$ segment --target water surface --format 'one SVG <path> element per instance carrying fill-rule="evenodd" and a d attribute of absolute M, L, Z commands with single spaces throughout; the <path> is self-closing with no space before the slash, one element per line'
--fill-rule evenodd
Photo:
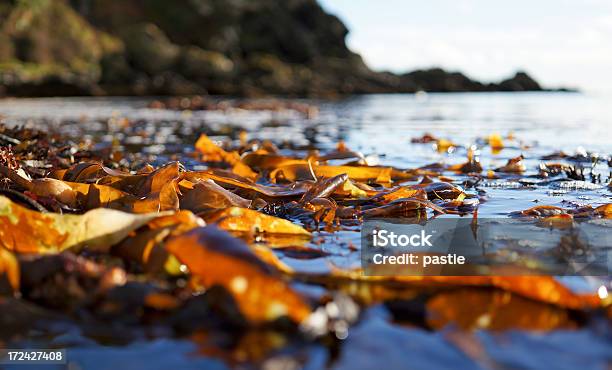
<path fill-rule="evenodd" d="M 524 153 L 527 167 L 525 174 L 485 182 L 467 191 L 481 196 L 479 217 L 508 217 L 512 212 L 541 204 L 565 206 L 598 205 L 611 202 L 611 194 L 606 186 L 610 168 L 612 113 L 612 96 L 568 93 L 464 93 L 460 94 L 386 95 L 358 96 L 335 101 L 308 101 L 321 107 L 318 117 L 307 119 L 295 112 L 209 111 L 173 111 L 146 108 L 152 99 L 136 98 L 71 98 L 0 100 L 0 114 L 7 124 L 42 127 L 83 140 L 91 140 L 98 148 L 119 144 L 128 152 L 145 152 L 156 166 L 177 158 L 192 170 L 202 166 L 189 155 L 199 134 L 203 132 L 221 139 L 235 127 L 246 127 L 250 138 L 269 139 L 282 146 L 284 141 L 331 151 L 341 139 L 349 147 L 384 165 L 412 168 L 438 162 L 449 164 L 465 162 L 468 148 L 474 147 L 485 169 L 500 167 L 509 159 Z M 345 368 L 364 368 L 371 365 L 383 368 L 398 368 L 407 365 L 424 369 L 433 367 L 462 368 L 494 364 L 504 368 L 538 368 L 545 364 L 553 368 L 604 368 L 612 362 L 612 344 L 609 321 L 602 317 L 584 323 L 561 315 L 552 308 L 538 307 L 532 311 L 566 319 L 573 325 L 551 331 L 516 327 L 496 330 L 487 325 L 459 331 L 453 323 L 434 331 L 422 329 L 413 319 L 403 322 L 392 314 L 392 307 L 380 306 L 370 307 L 334 353 L 319 345 L 299 346 L 289 340 L 267 352 L 258 365 L 318 368 L 325 364 Z M 70 340 L 62 343 L 63 334 L 50 343 L 73 347 L 73 358 L 86 368 L 103 369 L 113 366 L 102 359 L 117 355 L 136 369 L 139 356 L 146 356 L 163 369 L 172 361 L 179 368 L 236 365 L 196 340 L 143 339 L 126 346 L 103 346 L 72 327 Z M 602 175 L 603 182 L 593 189 L 560 189 L 553 183 L 525 188 L 517 185 L 519 180 L 537 174 L 543 156 L 558 151 L 585 159 L 569 163 L 584 166 L 590 174 L 592 157 L 600 158 L 592 172 Z M 359 253 L 345 248 L 350 243 L 359 245 L 359 232 L 350 228 L 333 234 L 319 233 L 328 256 L 312 259 L 301 259 L 279 253 L 281 259 L 299 271 L 326 272 L 330 263 L 344 267 L 355 267 L 359 262 Z M 411 143 L 412 139 L 425 133 L 450 140 L 457 145 L 454 150 L 439 152 L 430 144 Z M 593 290 L 602 284 L 610 287 L 610 276 L 591 279 L 563 278 L 566 284 L 577 290 Z M 497 305 L 504 297 L 483 298 L 476 291 L 458 295 L 458 305 L 474 304 Z M 514 137 L 501 152 L 494 153 L 483 144 L 483 138 L 495 133 Z M 533 302 L 519 300 L 510 305 L 501 304 L 500 309 L 525 316 L 523 322 L 528 324 L 531 316 L 526 310 Z M 448 173 L 460 183 L 466 176 Z M 492 320 L 485 309 L 481 321 Z M 302 286 L 305 291 L 314 287 Z"/>

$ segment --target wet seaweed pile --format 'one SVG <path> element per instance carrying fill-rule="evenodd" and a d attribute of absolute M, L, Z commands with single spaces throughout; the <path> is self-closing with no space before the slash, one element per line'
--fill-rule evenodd
<path fill-rule="evenodd" d="M 80 347 L 103 344 L 115 346 L 163 338 L 188 339 L 201 357 L 217 359 L 230 366 L 363 366 L 377 357 L 375 351 L 358 352 L 372 335 L 386 345 L 416 341 L 414 349 L 404 349 L 405 361 L 432 339 L 431 350 L 440 352 L 439 364 L 454 365 L 458 355 L 463 365 L 491 367 L 507 361 L 489 337 L 476 337 L 473 330 L 485 330 L 484 334 L 516 329 L 521 333 L 571 331 L 593 335 L 603 350 L 593 356 L 605 361 L 612 313 L 606 288 L 578 291 L 551 276 L 363 276 L 359 266 L 359 231 L 364 220 L 376 217 L 418 222 L 441 217 L 467 217 L 477 222 L 481 210 L 499 188 L 527 191 L 546 188 L 548 192 L 598 192 L 598 200 L 610 193 L 609 156 L 591 153 L 535 155 L 513 135 L 488 134 L 467 147 L 426 133 L 412 139 L 412 145 L 455 155 L 455 163 L 426 163 L 408 169 L 380 164 L 384 159 L 352 149 L 341 140 L 332 145 L 262 138 L 261 132 L 235 126 L 157 125 L 153 122 L 114 117 L 96 123 L 63 122 L 47 130 L 0 126 L 0 313 L 2 346 Z M 544 229 L 569 230 L 580 220 L 604 221 L 612 217 L 612 203 L 563 201 L 559 204 L 507 207 L 504 217 L 517 217 Z M 497 167 L 481 159 L 485 150 L 497 154 L 507 148 L 522 152 Z M 582 249 L 583 243 L 568 233 L 555 248 L 571 254 Z M 156 109 L 172 108 L 181 102 L 153 103 Z M 289 108 L 314 112 L 301 104 Z M 405 325 L 419 330 L 403 333 Z"/>

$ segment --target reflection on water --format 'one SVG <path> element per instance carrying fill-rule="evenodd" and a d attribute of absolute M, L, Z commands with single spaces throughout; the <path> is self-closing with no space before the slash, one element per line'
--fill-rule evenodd
<path fill-rule="evenodd" d="M 322 109 L 318 119 L 305 125 L 315 126 L 319 134 L 326 137 L 322 141 L 342 139 L 365 150 L 370 149 L 406 160 L 405 145 L 410 138 L 428 132 L 444 137 L 448 137 L 461 144 L 469 144 L 477 137 L 490 132 L 506 133 L 513 130 L 525 142 L 538 142 L 543 150 L 563 150 L 571 152 L 580 146 L 593 151 L 605 152 L 610 150 L 609 129 L 612 122 L 612 96 L 565 93 L 463 93 L 459 94 L 430 94 L 423 96 L 408 94 L 359 96 L 331 102 L 315 101 Z M 151 99 L 139 98 L 59 98 L 55 99 L 34 99 L 0 100 L 0 114 L 20 122 L 19 118 L 48 119 L 53 123 L 68 120 L 103 120 L 113 116 L 141 119 L 202 125 L 235 124 L 253 127 L 268 123 L 271 119 L 297 121 L 300 116 L 296 114 L 261 112 L 238 112 L 228 115 L 218 111 L 182 112 L 146 108 Z M 289 131 L 303 138 L 308 136 L 308 130 L 291 130 L 289 125 L 283 125 L 278 129 L 263 125 L 260 135 L 277 134 L 273 138 L 277 140 L 283 137 L 282 133 Z"/>
<path fill-rule="evenodd" d="M 600 151 L 610 150 L 609 129 L 612 119 L 612 96 L 596 96 L 577 94 L 529 93 L 519 94 L 493 93 L 491 94 L 430 94 L 423 98 L 411 95 L 380 95 L 359 97 L 337 104 L 331 104 L 327 107 L 336 113 L 344 124 L 351 128 L 361 128 L 358 132 L 353 131 L 347 135 L 352 139 L 362 145 L 401 144 L 402 137 L 419 135 L 425 131 L 438 135 L 451 138 L 461 144 L 468 144 L 476 137 L 491 132 L 505 133 L 512 130 L 522 139 L 528 142 L 537 141 L 546 149 L 551 150 L 561 149 L 571 151 L 581 144 L 591 150 Z M 397 151 L 401 146 L 383 147 L 391 154 L 401 154 Z"/>

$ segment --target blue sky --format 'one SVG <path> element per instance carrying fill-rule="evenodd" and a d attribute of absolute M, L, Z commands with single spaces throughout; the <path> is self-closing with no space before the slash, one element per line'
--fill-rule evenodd
<path fill-rule="evenodd" d="M 503 1 L 481 0 L 435 0 L 425 1 L 391 0 L 319 0 L 325 9 L 341 18 L 350 30 L 348 41 L 349 47 L 362 55 L 373 69 L 400 72 L 419 68 L 435 66 L 461 71 L 474 78 L 493 82 L 507 76 L 519 69 L 525 70 L 547 86 L 573 86 L 589 91 L 612 91 L 612 0 L 523 0 Z"/>

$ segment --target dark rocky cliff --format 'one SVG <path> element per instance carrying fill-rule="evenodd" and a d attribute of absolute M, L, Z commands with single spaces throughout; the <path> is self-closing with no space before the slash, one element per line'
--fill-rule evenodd
<path fill-rule="evenodd" d="M 345 41 L 348 30 L 338 18 L 325 12 L 314 0 L 0 0 L 0 95 L 93 95 L 198 94 L 203 93 L 245 95 L 274 94 L 320 96 L 355 93 L 434 91 L 508 91 L 541 90 L 539 84 L 522 72 L 498 84 L 482 84 L 461 74 L 435 69 L 399 75 L 373 72 L 365 65 L 360 56 L 347 49 Z"/>

